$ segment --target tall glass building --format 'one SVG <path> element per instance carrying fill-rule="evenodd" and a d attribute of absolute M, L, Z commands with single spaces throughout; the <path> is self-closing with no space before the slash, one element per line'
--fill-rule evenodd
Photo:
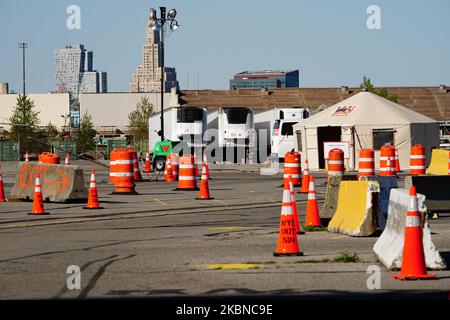
<path fill-rule="evenodd" d="M 288 88 L 292 87 L 299 88 L 299 70 L 264 70 L 262 71 L 246 71 L 236 74 L 233 79 L 230 80 L 230 89 L 247 88 Z"/>
<path fill-rule="evenodd" d="M 93 69 L 93 52 L 85 49 L 83 45 L 77 45 L 67 46 L 64 48 L 55 50 L 54 54 L 56 87 L 58 91 L 68 92 L 75 96 L 78 93 L 92 93 L 107 92 L 107 76 L 106 72 L 99 72 Z"/>

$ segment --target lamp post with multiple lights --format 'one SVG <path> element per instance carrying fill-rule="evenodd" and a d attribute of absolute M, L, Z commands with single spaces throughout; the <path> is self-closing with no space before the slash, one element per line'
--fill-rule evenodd
<path fill-rule="evenodd" d="M 164 139 L 164 116 L 163 111 L 165 86 L 164 81 L 165 76 L 164 55 L 164 34 L 165 32 L 164 27 L 167 21 L 170 23 L 170 30 L 172 31 L 176 30 L 179 26 L 177 20 L 175 20 L 177 13 L 176 9 L 171 9 L 166 14 L 166 7 L 160 7 L 160 16 L 158 19 L 157 15 L 156 10 L 152 8 L 150 10 L 149 23 L 153 30 L 160 31 L 160 48 L 161 70 L 161 114 L 160 118 L 161 122 L 161 129 L 160 133 L 161 141 L 165 140 Z"/>

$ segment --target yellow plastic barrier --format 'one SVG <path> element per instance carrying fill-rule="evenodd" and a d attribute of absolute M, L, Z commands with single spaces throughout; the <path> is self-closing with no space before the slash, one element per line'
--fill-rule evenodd
<path fill-rule="evenodd" d="M 373 195 L 380 192 L 380 188 L 377 181 L 342 181 L 340 184 L 337 207 L 336 211 L 328 226 L 328 231 L 332 232 L 345 234 L 353 236 L 368 236 L 372 234 L 378 229 L 376 223 L 375 217 L 377 216 L 377 202 Z"/>
<path fill-rule="evenodd" d="M 439 149 L 433 149 L 432 151 L 432 155 L 431 162 L 426 172 L 427 174 L 440 175 L 448 175 L 449 158 L 450 152 L 449 150 Z"/>

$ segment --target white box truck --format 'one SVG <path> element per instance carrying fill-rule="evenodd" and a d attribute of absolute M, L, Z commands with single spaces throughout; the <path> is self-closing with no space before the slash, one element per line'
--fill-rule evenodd
<path fill-rule="evenodd" d="M 278 158 L 284 158 L 285 153 L 295 147 L 295 141 L 292 130 L 292 126 L 304 119 L 309 117 L 309 109 L 304 107 L 277 108 L 279 107 L 257 113 L 254 117 L 255 119 L 255 129 L 258 137 L 265 136 L 266 140 L 262 141 L 258 140 L 258 149 L 265 148 L 267 149 L 267 157 L 271 154 L 278 154 Z M 262 130 L 266 130 L 266 135 L 260 135 Z M 264 158 L 259 160 L 264 161 Z"/>

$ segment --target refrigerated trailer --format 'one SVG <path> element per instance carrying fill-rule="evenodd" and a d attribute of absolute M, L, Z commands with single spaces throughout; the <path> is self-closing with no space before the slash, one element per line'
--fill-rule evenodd
<path fill-rule="evenodd" d="M 214 111 L 208 114 L 208 128 L 206 138 L 208 142 L 213 148 L 211 149 L 216 163 L 230 162 L 237 163 L 246 162 L 249 158 L 249 148 L 253 146 L 254 136 L 254 127 L 253 112 L 250 107 L 221 107 Z"/>
<path fill-rule="evenodd" d="M 207 138 L 211 140 L 213 135 L 216 136 L 217 142 L 218 147 L 247 147 L 251 144 L 254 127 L 253 113 L 250 107 L 222 107 L 208 115 L 208 129 L 217 129 L 217 132 L 211 131 Z"/>
<path fill-rule="evenodd" d="M 186 141 L 189 147 L 204 147 L 204 136 L 207 126 L 207 116 L 206 109 L 193 107 L 172 107 L 164 110 L 164 139 L 172 146 L 182 141 Z M 155 150 L 155 146 L 160 145 L 161 137 L 160 133 L 161 129 L 161 113 L 159 112 L 152 115 L 149 119 L 149 151 L 153 156 L 153 163 L 158 162 L 158 157 L 165 161 L 165 153 L 156 154 L 162 150 Z"/>
<path fill-rule="evenodd" d="M 258 146 L 259 154 L 262 154 L 261 149 L 267 150 L 267 156 L 273 154 L 277 154 L 279 158 L 284 158 L 285 153 L 295 147 L 294 137 L 292 130 L 292 125 L 299 122 L 304 119 L 309 117 L 309 109 L 304 107 L 292 107 L 288 108 L 275 108 L 254 114 L 256 134 L 258 138 Z M 260 161 L 264 161 L 266 159 L 260 159 Z M 261 133 L 265 130 L 265 134 Z"/>

